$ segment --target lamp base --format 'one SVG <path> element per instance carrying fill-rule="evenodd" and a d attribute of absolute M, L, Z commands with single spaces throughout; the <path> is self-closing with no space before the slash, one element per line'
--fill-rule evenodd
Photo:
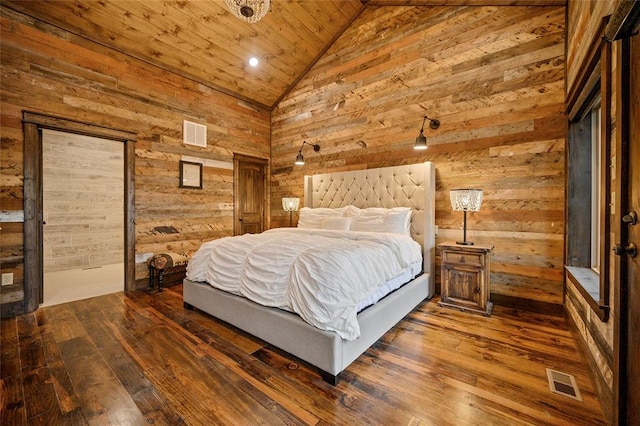
<path fill-rule="evenodd" d="M 457 240 L 456 244 L 461 245 L 474 245 L 474 242 L 467 241 L 459 242 Z"/>

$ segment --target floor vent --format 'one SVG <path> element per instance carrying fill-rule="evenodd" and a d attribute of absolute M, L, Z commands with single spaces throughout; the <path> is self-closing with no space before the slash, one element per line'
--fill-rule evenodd
<path fill-rule="evenodd" d="M 577 400 L 582 401 L 582 398 L 573 375 L 572 375 L 546 368 L 550 390 L 555 393 Z"/>

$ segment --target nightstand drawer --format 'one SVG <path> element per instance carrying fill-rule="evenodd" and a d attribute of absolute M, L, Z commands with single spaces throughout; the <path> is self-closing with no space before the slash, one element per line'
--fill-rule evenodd
<path fill-rule="evenodd" d="M 443 263 L 464 265 L 483 266 L 484 255 L 479 253 L 461 253 L 443 250 Z"/>

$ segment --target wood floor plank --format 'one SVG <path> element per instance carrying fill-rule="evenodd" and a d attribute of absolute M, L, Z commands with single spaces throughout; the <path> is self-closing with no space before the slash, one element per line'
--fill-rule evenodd
<path fill-rule="evenodd" d="M 27 419 L 35 418 L 49 412 L 60 412 L 60 408 L 57 400 L 55 391 L 48 367 L 45 366 L 28 372 L 23 375 L 25 405 L 27 409 Z"/>
<path fill-rule="evenodd" d="M 51 333 L 47 333 L 41 335 L 45 357 L 50 374 L 52 383 L 55 390 L 60 410 L 64 414 L 76 411 L 81 412 L 79 402 L 72 385 L 66 368 L 63 361 L 57 345 Z"/>
<path fill-rule="evenodd" d="M 17 328 L 19 341 L 20 361 L 22 372 L 28 372 L 37 369 L 46 365 L 42 344 L 39 334 L 37 322 L 34 315 L 25 315 L 17 317 Z"/>
<path fill-rule="evenodd" d="M 21 372 L 20 358 L 14 355 L 19 353 L 19 341 L 17 327 L 17 322 L 15 318 L 2 320 L 0 330 L 0 379 L 18 374 Z"/>
<path fill-rule="evenodd" d="M 120 424 L 144 424 L 146 420 L 127 392 L 123 388 L 89 338 L 84 335 L 60 343 L 60 351 L 69 372 L 70 377 L 79 399 L 84 413 L 89 423 Z"/>
<path fill-rule="evenodd" d="M 437 306 L 435 299 L 423 303 L 363 354 L 342 375 L 337 387 L 324 382 L 315 368 L 231 326 L 198 311 L 185 310 L 182 305 L 182 285 L 174 285 L 159 293 L 144 291 L 114 294 L 40 309 L 36 313 L 2 321 L 0 398 L 3 424 L 232 424 L 288 424 L 292 425 L 377 424 L 436 425 L 605 425 L 586 364 L 582 358 L 564 319 L 497 307 L 489 318 Z M 575 375 L 584 400 L 580 402 L 549 392 L 545 368 L 550 367 Z"/>
<path fill-rule="evenodd" d="M 24 400 L 22 375 L 19 372 L 18 374 L 2 378 L 0 381 L 0 424 L 5 425 L 27 425 L 27 418 Z"/>
<path fill-rule="evenodd" d="M 136 325 L 133 320 L 135 313 L 125 305 L 119 297 L 106 297 L 100 300 L 90 299 L 84 301 L 84 306 L 79 310 L 78 315 L 82 322 L 84 327 L 98 350 L 102 353 L 105 361 L 148 421 L 152 423 L 178 425 L 184 423 L 183 419 L 178 415 L 171 405 L 144 375 L 144 370 L 130 357 L 108 325 L 109 321 L 122 322 L 128 326 Z"/>

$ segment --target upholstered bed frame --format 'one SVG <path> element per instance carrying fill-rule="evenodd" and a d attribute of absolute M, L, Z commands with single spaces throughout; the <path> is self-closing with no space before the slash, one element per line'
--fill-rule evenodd
<path fill-rule="evenodd" d="M 331 173 L 305 177 L 305 206 L 335 208 L 353 204 L 359 208 L 373 207 L 411 207 L 414 211 L 411 224 L 411 235 L 423 246 L 424 273 L 357 315 L 362 335 L 358 339 L 351 341 L 344 340 L 335 333 L 321 330 L 306 323 L 297 315 L 275 308 L 264 307 L 248 300 L 217 289 L 205 283 L 184 280 L 184 303 L 186 308 L 197 308 L 237 327 L 285 351 L 320 369 L 324 379 L 335 384 L 339 373 L 424 300 L 434 295 L 435 241 L 435 167 L 431 162 L 417 164 L 356 171 Z"/>

